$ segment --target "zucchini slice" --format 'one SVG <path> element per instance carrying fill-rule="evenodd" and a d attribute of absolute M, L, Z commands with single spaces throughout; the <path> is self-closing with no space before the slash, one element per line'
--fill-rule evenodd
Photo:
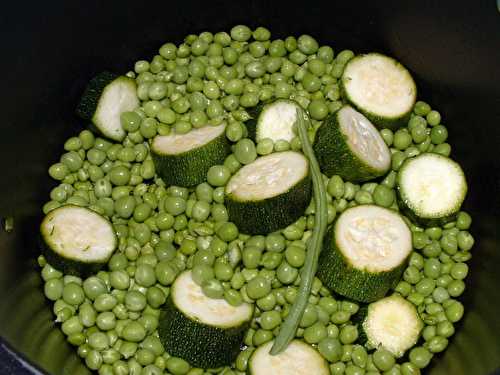
<path fill-rule="evenodd" d="M 250 375 L 268 375 L 272 374 L 277 375 L 329 375 L 330 371 L 327 361 L 311 346 L 299 340 L 293 340 L 283 352 L 277 355 L 271 355 L 269 352 L 273 344 L 272 341 L 257 348 L 249 359 L 249 371 Z"/>
<path fill-rule="evenodd" d="M 41 236 L 43 243 L 42 249 L 48 263 L 67 274 L 85 277 L 102 269 L 106 264 L 117 246 L 117 239 L 113 226 L 106 218 L 87 208 L 69 205 L 65 205 L 49 212 L 42 221 L 40 228 Z"/>
<path fill-rule="evenodd" d="M 274 142 L 280 140 L 284 140 L 289 142 L 295 137 L 294 128 L 296 121 L 297 110 L 300 106 L 294 101 L 286 99 L 279 99 L 270 103 L 256 107 L 251 113 L 252 119 L 248 120 L 245 124 L 251 138 L 258 142 L 263 139 L 269 138 Z"/>
<path fill-rule="evenodd" d="M 405 161 L 398 174 L 397 181 L 397 188 L 400 200 L 405 208 L 415 217 L 424 221 L 445 220 L 454 216 L 459 210 L 465 198 L 468 189 L 465 177 L 460 165 L 449 158 L 438 154 L 426 153 Z"/>
<path fill-rule="evenodd" d="M 165 349 L 172 355 L 182 358 L 195 367 L 212 368 L 228 365 L 237 357 L 246 331 L 250 324 L 253 312 L 253 306 L 245 303 L 237 307 L 231 305 L 223 299 L 212 299 L 204 295 L 202 289 L 192 280 L 191 271 L 186 271 L 179 275 L 172 286 L 170 295 L 160 317 L 158 333 Z"/>
<path fill-rule="evenodd" d="M 298 219 L 304 212 L 311 200 L 311 178 L 309 172 L 309 163 L 306 157 L 300 153 L 293 151 L 286 151 L 272 154 L 258 158 L 253 162 L 240 169 L 229 181 L 225 189 L 226 197 L 225 203 L 227 208 L 230 220 L 236 224 L 241 232 L 252 234 L 263 234 L 272 232 L 285 227 Z"/>
<path fill-rule="evenodd" d="M 225 158 L 230 152 L 230 145 L 225 135 L 225 123 L 217 126 L 212 126 L 208 125 L 198 129 L 194 129 L 185 134 L 171 134 L 163 136 L 156 136 L 153 141 L 151 147 L 151 151 L 157 172 L 165 183 L 173 185 L 187 187 L 196 185 L 206 181 L 206 176 L 209 169 L 214 165 L 223 163 Z"/>
<path fill-rule="evenodd" d="M 360 302 L 370 302 L 382 298 L 388 291 L 400 278 L 412 249 L 412 236 L 410 230 L 405 222 L 397 212 L 373 205 L 360 205 L 345 210 L 338 218 L 329 232 L 325 237 L 323 249 L 320 258 L 317 276 L 327 287 L 339 294 Z"/>
<path fill-rule="evenodd" d="M 395 129 L 401 127 L 407 123 L 416 100 L 417 89 L 414 80 L 406 68 L 394 59 L 378 53 L 370 53 L 365 55 L 360 55 L 350 60 L 346 65 L 341 78 L 341 92 L 346 100 L 379 127 Z"/>
<path fill-rule="evenodd" d="M 399 295 L 395 294 L 368 305 L 366 315 L 361 325 L 369 347 L 375 348 L 382 347 L 390 352 L 396 357 L 401 357 L 407 350 L 415 345 L 419 339 L 420 333 L 423 327 L 423 323 L 414 305 Z"/>
<path fill-rule="evenodd" d="M 323 173 L 330 177 L 335 174 L 352 181 L 364 181 L 383 175 L 389 170 L 391 163 L 391 156 L 390 151 L 378 131 L 365 116 L 355 110 L 351 107 L 346 105 L 326 119 L 318 130 L 315 139 L 314 150 Z"/>
<path fill-rule="evenodd" d="M 122 141 L 126 134 L 122 127 L 120 118 L 121 112 L 130 111 L 139 106 L 139 101 L 136 91 L 136 84 L 134 79 L 106 71 L 93 78 L 86 87 L 76 111 L 81 118 L 91 121 L 93 124 L 104 136 L 116 141 Z"/>

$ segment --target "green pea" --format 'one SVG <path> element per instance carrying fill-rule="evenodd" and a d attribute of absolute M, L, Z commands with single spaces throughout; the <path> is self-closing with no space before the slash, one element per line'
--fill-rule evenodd
<path fill-rule="evenodd" d="M 224 186 L 230 178 L 231 174 L 228 168 L 222 165 L 215 165 L 210 168 L 207 174 L 207 182 L 213 186 Z"/>
<path fill-rule="evenodd" d="M 204 294 L 210 298 L 218 299 L 223 297 L 224 293 L 224 288 L 220 281 L 212 278 L 213 279 L 206 280 L 203 282 L 201 286 Z"/>
<path fill-rule="evenodd" d="M 244 25 L 237 25 L 232 28 L 230 32 L 231 38 L 235 40 L 240 42 L 244 42 L 251 38 L 252 34 L 252 33 L 251 29 Z"/>
<path fill-rule="evenodd" d="M 186 202 L 183 198 L 172 196 L 168 196 L 165 200 L 164 204 L 165 206 L 165 210 L 170 214 L 176 216 L 181 214 L 185 212 L 186 206 Z"/>
<path fill-rule="evenodd" d="M 373 354 L 373 362 L 376 367 L 380 370 L 383 371 L 387 371 L 391 369 L 395 364 L 396 363 L 395 359 L 391 353 L 384 349 L 377 349 Z"/>
<path fill-rule="evenodd" d="M 401 374 L 404 375 L 419 375 L 420 373 L 419 368 L 412 363 L 408 362 L 406 362 L 401 365 Z"/>
<path fill-rule="evenodd" d="M 110 294 L 101 294 L 95 299 L 94 304 L 94 308 L 99 312 L 112 310 L 117 304 L 118 303 L 117 298 Z"/>
<path fill-rule="evenodd" d="M 415 286 L 415 290 L 419 293 L 425 297 L 426 297 L 431 294 L 434 289 L 436 286 L 435 280 L 426 278 L 421 280 Z"/>
<path fill-rule="evenodd" d="M 92 276 L 88 278 L 83 282 L 83 290 L 85 294 L 90 300 L 94 300 L 99 296 L 107 292 L 107 287 L 105 283 L 99 278 L 95 276 Z"/>
<path fill-rule="evenodd" d="M 340 341 L 344 344 L 351 344 L 355 342 L 358 337 L 358 331 L 356 326 L 351 325 L 347 325 L 343 327 L 342 327 L 340 331 L 339 337 Z"/>
<path fill-rule="evenodd" d="M 260 326 L 264 329 L 267 330 L 271 330 L 277 327 L 281 324 L 281 316 L 279 311 L 273 310 L 269 311 L 263 312 L 259 319 Z"/>
<path fill-rule="evenodd" d="M 402 129 L 399 130 L 394 133 L 393 146 L 399 150 L 403 150 L 407 148 L 411 145 L 412 141 L 412 138 L 410 134 L 406 130 Z"/>
<path fill-rule="evenodd" d="M 259 248 L 255 246 L 246 246 L 243 250 L 242 254 L 242 258 L 244 266 L 249 269 L 253 269 L 257 268 L 260 264 L 261 254 L 262 256 L 262 250 Z"/>
<path fill-rule="evenodd" d="M 101 332 L 96 332 L 88 336 L 88 343 L 91 348 L 98 350 L 103 350 L 109 347 L 109 342 L 108 338 L 106 334 Z"/>
<path fill-rule="evenodd" d="M 277 270 L 276 276 L 281 283 L 288 285 L 288 284 L 292 284 L 297 278 L 299 273 L 297 269 L 293 267 L 285 261 L 280 264 Z"/>
<path fill-rule="evenodd" d="M 309 105 L 308 108 L 309 113 L 312 118 L 316 120 L 323 120 L 328 114 L 328 108 L 324 100 L 312 100 Z"/>
<path fill-rule="evenodd" d="M 448 340 L 446 338 L 439 336 L 435 336 L 428 341 L 426 346 L 431 353 L 438 353 L 444 351 L 448 344 Z"/>
<path fill-rule="evenodd" d="M 44 287 L 44 293 L 47 298 L 53 301 L 55 301 L 61 298 L 63 294 L 63 288 L 64 286 L 62 280 L 57 278 L 55 278 L 46 281 Z"/>
<path fill-rule="evenodd" d="M 144 327 L 139 323 L 135 321 L 131 321 L 124 327 L 121 336 L 126 340 L 132 342 L 139 342 L 143 340 L 146 336 L 146 331 Z"/>
<path fill-rule="evenodd" d="M 217 263 L 214 268 L 215 276 L 218 280 L 223 281 L 230 281 L 232 278 L 234 273 L 232 268 L 229 264 L 223 263 Z"/>
<path fill-rule="evenodd" d="M 358 190 L 360 191 L 357 191 L 354 198 L 357 203 L 362 204 L 369 204 L 373 202 L 372 196 L 369 192 L 362 190 Z"/>
<path fill-rule="evenodd" d="M 158 281 L 160 283 L 165 286 L 172 284 L 176 277 L 177 273 L 174 267 L 167 260 L 163 260 L 158 263 L 155 268 L 155 274 Z"/>
<path fill-rule="evenodd" d="M 350 313 L 346 311 L 342 310 L 337 310 L 339 311 L 335 311 L 331 316 L 331 319 L 332 323 L 337 324 L 343 324 L 349 321 L 350 317 Z"/>
<path fill-rule="evenodd" d="M 318 77 L 308 72 L 306 72 L 301 82 L 303 87 L 307 92 L 312 93 L 318 91 L 321 87 L 321 81 Z M 324 114 L 324 108 L 325 107 L 320 104 L 319 103 L 318 110 L 319 108 L 318 114 Z"/>
<path fill-rule="evenodd" d="M 83 328 L 83 326 L 81 322 L 80 321 L 78 316 L 73 316 L 68 319 L 62 324 L 61 328 L 64 334 L 68 336 L 74 334 L 82 332 Z"/>
<path fill-rule="evenodd" d="M 73 282 L 72 282 L 65 285 L 62 291 L 62 296 L 63 300 L 69 304 L 74 305 L 79 305 L 85 300 L 85 296 L 83 288 L 79 285 Z"/>
<path fill-rule="evenodd" d="M 317 310 L 315 306 L 311 304 L 308 304 L 305 309 L 300 322 L 299 325 L 302 328 L 306 328 L 311 326 L 315 323 L 316 323 L 318 319 L 318 315 Z M 288 289 L 290 290 L 294 290 L 296 293 L 296 289 L 292 289 Z"/>
<path fill-rule="evenodd" d="M 458 244 L 456 236 L 450 235 L 452 234 L 446 234 L 448 235 L 443 235 L 440 241 L 441 248 L 448 254 L 451 255 L 455 254 L 457 252 Z"/>
<path fill-rule="evenodd" d="M 464 280 L 468 273 L 468 268 L 467 264 L 463 263 L 456 263 L 451 267 L 450 274 L 454 279 L 459 280 Z"/>
<path fill-rule="evenodd" d="M 447 308 L 446 306 L 445 313 L 447 318 L 451 323 L 455 323 L 459 321 L 462 317 L 464 313 L 464 308 L 462 304 L 458 301 L 453 301 Z"/>
<path fill-rule="evenodd" d="M 341 375 L 345 373 L 346 365 L 342 362 L 338 362 L 330 365 L 330 371 L 332 375 Z"/>
<path fill-rule="evenodd" d="M 441 121 L 441 117 L 440 113 L 434 110 L 432 110 L 426 115 L 426 119 L 430 126 L 437 126 L 440 122 Z"/>
<path fill-rule="evenodd" d="M 412 292 L 414 293 L 410 293 L 407 298 L 408 300 L 409 301 L 415 305 L 418 306 L 422 305 L 424 303 L 425 297 L 421 294 L 417 292 Z"/>
<path fill-rule="evenodd" d="M 142 264 L 137 266 L 135 273 L 135 279 L 138 284 L 145 287 L 149 287 L 153 286 L 156 282 L 155 269 L 151 266 L 146 264 Z"/>
<path fill-rule="evenodd" d="M 86 150 L 92 148 L 95 142 L 95 138 L 93 134 L 93 133 L 88 130 L 83 130 L 78 136 L 81 142 L 82 148 Z"/>
<path fill-rule="evenodd" d="M 85 358 L 85 362 L 86 366 L 92 370 L 96 370 L 100 368 L 102 364 L 102 356 L 99 351 L 95 350 L 90 350 L 86 356 Z"/>
<path fill-rule="evenodd" d="M 342 345 L 338 339 L 330 337 L 323 338 L 318 344 L 318 349 L 321 355 L 330 362 L 335 362 L 339 361 L 342 355 Z"/>
<path fill-rule="evenodd" d="M 457 216 L 456 223 L 456 227 L 461 230 L 468 230 L 472 222 L 472 220 L 469 214 L 463 211 L 460 211 Z"/>
<path fill-rule="evenodd" d="M 307 55 L 315 54 L 319 47 L 319 46 L 316 40 L 312 37 L 304 34 L 300 36 L 297 40 L 297 46 L 300 51 Z"/>
<path fill-rule="evenodd" d="M 412 364 L 421 369 L 426 367 L 429 364 L 431 359 L 432 359 L 432 355 L 426 348 L 422 347 L 416 347 L 411 350 L 409 354 L 409 358 Z"/>
<path fill-rule="evenodd" d="M 440 276 L 441 270 L 441 263 L 436 259 L 432 259 L 432 258 L 426 260 L 424 266 L 424 275 L 429 278 L 435 279 Z"/>
<path fill-rule="evenodd" d="M 230 222 L 225 222 L 227 223 L 223 223 L 217 230 L 217 233 L 218 237 L 224 241 L 228 242 L 232 241 L 237 238 L 239 233 L 238 229 L 234 223 Z"/>
<path fill-rule="evenodd" d="M 248 295 L 251 299 L 256 300 L 265 296 L 270 293 L 271 289 L 271 283 L 266 279 L 261 276 L 257 276 L 248 282 L 246 291 Z"/>
<path fill-rule="evenodd" d="M 123 270 L 116 270 L 110 273 L 110 285 L 114 288 L 121 290 L 127 290 L 130 284 L 130 278 L 127 272 Z"/>
<path fill-rule="evenodd" d="M 305 341 L 311 344 L 316 344 L 327 338 L 327 331 L 326 327 L 322 324 L 318 322 L 308 327 L 304 330 L 304 337 Z"/>
<path fill-rule="evenodd" d="M 394 190 L 391 189 L 383 185 L 377 185 L 374 190 L 372 195 L 374 203 L 376 204 L 383 207 L 389 207 L 394 203 L 395 199 L 395 195 Z"/>

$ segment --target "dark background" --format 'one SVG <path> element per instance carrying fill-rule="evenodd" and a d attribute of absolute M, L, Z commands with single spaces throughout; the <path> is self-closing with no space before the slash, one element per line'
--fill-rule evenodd
<path fill-rule="evenodd" d="M 499 247 L 500 169 L 500 16 L 495 0 L 463 1 L 308 1 L 296 4 L 271 1 L 180 1 L 89 1 L 4 2 L 0 16 L 0 69 L 4 88 L 0 92 L 0 217 L 15 216 L 15 231 L 9 235 L 0 229 L 0 335 L 5 338 L 0 343 L 0 374 L 23 373 L 17 367 L 16 350 L 50 373 L 85 373 L 78 359 L 54 325 L 52 316 L 42 295 L 40 278 L 34 260 L 37 256 L 36 235 L 42 206 L 53 184 L 46 172 L 49 165 L 58 159 L 65 138 L 81 130 L 82 125 L 74 115 L 74 108 L 84 85 L 94 74 L 105 69 L 126 73 L 140 57 L 150 59 L 165 41 L 180 42 L 187 33 L 227 30 L 238 23 L 269 27 L 274 38 L 307 33 L 338 51 L 346 47 L 358 52 L 379 51 L 394 56 L 414 73 L 420 96 L 440 111 L 449 130 L 453 157 L 464 167 L 469 183 L 469 193 L 464 207 L 473 214 L 474 221 L 472 231 L 477 240 L 466 292 L 462 299 L 466 306 L 466 314 L 448 350 L 433 363 L 432 374 L 488 374 L 500 365 L 500 251 Z M 21 363 L 23 371 L 30 371 L 25 363 Z"/>

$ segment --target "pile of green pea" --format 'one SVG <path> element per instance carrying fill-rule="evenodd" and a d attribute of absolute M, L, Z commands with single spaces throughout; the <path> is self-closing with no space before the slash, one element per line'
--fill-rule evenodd
<path fill-rule="evenodd" d="M 261 26 L 254 30 L 238 24 L 228 33 L 189 35 L 179 47 L 167 42 L 151 61 L 139 60 L 128 76 L 136 79 L 141 106 L 136 111 L 123 113 L 121 119 L 128 136 L 120 143 L 114 143 L 85 130 L 67 140 L 60 160 L 49 168 L 50 176 L 61 183 L 50 192 L 51 200 L 42 207 L 44 214 L 66 203 L 87 207 L 109 218 L 119 239 L 119 246 L 105 270 L 85 279 L 63 274 L 39 258 L 46 297 L 53 301 L 54 314 L 69 342 L 78 347 L 78 353 L 89 368 L 103 375 L 150 374 L 196 375 L 207 374 L 245 374 L 250 356 L 256 347 L 274 339 L 295 298 L 306 253 L 306 244 L 314 225 L 314 201 L 296 222 L 280 231 L 266 235 L 245 236 L 230 222 L 224 203 L 224 187 L 232 174 L 261 155 L 289 149 L 301 150 L 297 136 L 292 142 L 264 140 L 256 144 L 248 138 L 244 122 L 248 117 L 246 109 L 273 98 L 292 98 L 308 111 L 312 120 L 311 138 L 323 119 L 341 107 L 338 80 L 347 61 L 355 55 L 347 49 L 335 55 L 333 49 L 306 35 L 273 40 L 269 31 Z M 408 220 L 413 236 L 414 250 L 401 280 L 394 290 L 415 305 L 425 325 L 420 342 L 399 360 L 383 349 L 368 351 L 359 340 L 360 328 L 351 320 L 361 307 L 356 303 L 331 293 L 315 278 L 311 296 L 296 336 L 314 346 L 329 363 L 332 374 L 417 374 L 429 364 L 433 355 L 444 350 L 465 310 L 457 298 L 463 293 L 474 239 L 469 232 L 471 217 L 462 210 L 455 220 L 441 227 L 421 227 Z M 254 318 L 245 339 L 245 347 L 232 366 L 213 370 L 192 368 L 187 362 L 166 353 L 156 331 L 161 308 L 177 275 L 185 269 L 191 269 L 194 279 L 209 297 L 222 298 L 235 307 L 244 302 L 255 304 Z M 379 131 L 392 152 L 392 170 L 379 181 L 357 185 L 336 176 L 324 177 L 328 202 L 328 224 L 348 207 L 370 203 L 398 210 L 395 187 L 397 172 L 404 160 L 423 152 L 433 152 L 448 156 L 451 150 L 440 114 L 426 103 L 418 101 L 407 126 L 395 132 L 385 129 Z M 157 175 L 149 151 L 149 140 L 158 134 L 185 133 L 193 128 L 223 123 L 227 123 L 226 136 L 233 144 L 233 151 L 222 164 L 208 170 L 207 181 L 193 188 L 166 186 Z"/>

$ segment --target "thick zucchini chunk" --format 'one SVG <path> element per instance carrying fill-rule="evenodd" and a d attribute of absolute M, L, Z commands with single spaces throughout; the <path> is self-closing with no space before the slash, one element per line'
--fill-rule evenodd
<path fill-rule="evenodd" d="M 106 264 L 117 246 L 117 238 L 112 224 L 105 218 L 92 210 L 78 206 L 66 205 L 50 211 L 43 220 L 40 227 L 41 236 L 43 244 L 42 251 L 48 263 L 65 273 L 85 277 L 102 269 Z"/>
<path fill-rule="evenodd" d="M 170 295 L 163 309 L 160 319 L 158 332 L 165 349 L 169 354 L 182 358 L 195 367 L 208 368 L 215 368 L 231 364 L 238 354 L 246 331 L 249 326 L 253 312 L 253 306 L 246 303 L 236 307 L 231 305 L 223 299 L 212 299 L 204 295 L 202 289 L 192 280 L 191 271 L 185 271 L 177 278 L 172 286 Z"/>
<path fill-rule="evenodd" d="M 349 106 L 345 106 L 327 118 L 318 130 L 315 139 L 314 148 L 321 170 L 329 177 L 336 174 L 350 181 L 365 181 L 383 175 L 390 169 L 391 157 L 390 151 L 377 130 L 366 117 Z"/>
<path fill-rule="evenodd" d="M 412 249 L 412 238 L 410 230 L 405 222 L 397 212 L 373 205 L 360 205 L 346 210 L 340 215 L 324 239 L 324 245 L 320 258 L 317 276 L 327 287 L 339 294 L 360 302 L 371 302 L 383 297 L 388 291 L 400 278 Z"/>
<path fill-rule="evenodd" d="M 311 200 L 311 178 L 309 172 L 309 162 L 301 153 L 289 151 L 275 153 L 261 157 L 240 169 L 229 181 L 226 187 L 226 204 L 230 220 L 236 224 L 241 232 L 252 234 L 263 234 L 272 232 L 285 227 L 298 219 L 304 212 Z"/>
<path fill-rule="evenodd" d="M 134 79 L 105 71 L 93 78 L 86 87 L 76 111 L 81 118 L 91 121 L 94 126 L 105 136 L 116 141 L 122 141 L 126 134 L 122 127 L 120 118 L 121 112 L 130 111 L 139 106 L 139 101 L 136 91 L 136 84 Z"/>
<path fill-rule="evenodd" d="M 394 59 L 378 53 L 370 53 L 355 57 L 347 63 L 341 78 L 341 92 L 346 100 L 354 107 L 361 112 L 378 127 L 395 129 L 405 125 L 408 121 L 416 99 L 417 90 L 414 80 L 406 68 Z"/>
<path fill-rule="evenodd" d="M 158 135 L 154 138 L 151 148 L 151 152 L 157 172 L 166 184 L 187 187 L 193 186 L 204 182 L 208 171 L 213 165 L 222 164 L 225 158 L 230 153 L 230 146 L 225 134 L 225 123 L 217 126 L 207 126 L 192 130 L 185 134 L 171 134 L 163 136 Z"/>

